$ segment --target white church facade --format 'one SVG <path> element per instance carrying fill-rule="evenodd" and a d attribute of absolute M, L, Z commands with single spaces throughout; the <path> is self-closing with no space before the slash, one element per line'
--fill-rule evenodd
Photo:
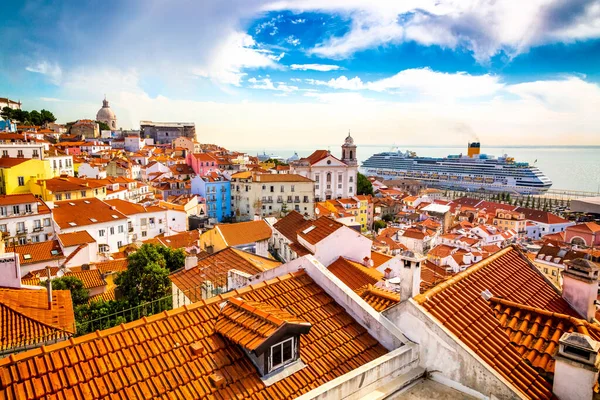
<path fill-rule="evenodd" d="M 358 164 L 356 154 L 356 146 L 352 137 L 349 133 L 342 146 L 342 157 L 339 159 L 332 155 L 330 151 L 326 150 L 317 150 L 309 156 L 296 161 L 292 162 L 290 166 L 290 172 L 301 175 L 313 180 L 315 183 L 315 202 L 331 199 L 352 197 L 356 195 Z"/>

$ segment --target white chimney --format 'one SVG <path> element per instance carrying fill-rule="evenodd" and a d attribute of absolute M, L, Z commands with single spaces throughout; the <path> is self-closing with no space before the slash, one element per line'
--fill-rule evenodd
<path fill-rule="evenodd" d="M 197 266 L 198 262 L 198 259 L 196 255 L 190 255 L 185 258 L 185 270 L 189 270 Z"/>
<path fill-rule="evenodd" d="M 564 332 L 559 341 L 559 349 L 555 357 L 555 368 L 553 386 L 553 393 L 562 400 L 569 400 L 592 399 L 594 394 L 593 388 L 598 379 L 598 351 L 600 348 L 600 343 L 592 340 L 589 336 L 575 332 L 569 333 Z"/>
<path fill-rule="evenodd" d="M 565 262 L 565 268 L 562 273 L 563 275 L 563 287 L 562 296 L 582 317 L 588 321 L 592 321 L 596 312 L 596 308 L 595 304 L 598 294 L 598 281 L 600 268 L 597 264 L 585 259 L 581 258 Z"/>

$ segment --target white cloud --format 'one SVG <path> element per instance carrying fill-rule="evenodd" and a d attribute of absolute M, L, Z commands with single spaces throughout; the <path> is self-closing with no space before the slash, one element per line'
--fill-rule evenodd
<path fill-rule="evenodd" d="M 290 45 L 296 46 L 300 45 L 301 42 L 299 38 L 295 37 L 294 35 L 290 35 L 285 39 L 287 43 L 292 44 Z"/>
<path fill-rule="evenodd" d="M 343 69 L 342 67 L 336 65 L 326 64 L 293 64 L 289 67 L 293 70 L 304 70 L 302 71 L 311 70 L 325 72 Z"/>
<path fill-rule="evenodd" d="M 293 92 L 298 90 L 297 86 L 288 85 L 283 82 L 278 82 L 274 83 L 270 78 L 266 78 L 259 80 L 255 78 L 251 78 L 247 81 L 253 85 L 248 86 L 253 89 L 260 89 L 278 91 L 288 93 Z"/>
<path fill-rule="evenodd" d="M 266 8 L 325 12 L 330 14 L 343 13 L 351 18 L 350 30 L 346 34 L 327 38 L 310 51 L 315 55 L 332 58 L 345 58 L 358 51 L 384 45 L 412 41 L 427 45 L 438 45 L 450 48 L 465 48 L 473 52 L 478 61 L 484 63 L 502 50 L 513 57 L 535 46 L 549 43 L 574 41 L 600 37 L 600 4 L 595 0 L 531 0 L 527 1 L 449 0 L 366 1 L 356 0 L 301 0 L 297 1 L 277 1 Z"/>
<path fill-rule="evenodd" d="M 30 72 L 37 73 L 47 76 L 50 82 L 56 85 L 60 85 L 63 73 L 61 68 L 58 64 L 54 63 L 50 63 L 46 61 L 42 61 L 35 64 L 26 67 L 25 69 Z"/>
<path fill-rule="evenodd" d="M 57 98 L 47 97 L 40 97 L 39 100 L 46 102 L 60 102 L 64 100 L 62 100 Z"/>
<path fill-rule="evenodd" d="M 194 68 L 192 71 L 195 75 L 202 77 L 209 78 L 219 83 L 228 84 L 236 86 L 240 86 L 243 78 L 246 74 L 243 70 L 247 69 L 264 68 L 281 68 L 277 63 L 283 58 L 286 53 L 281 53 L 277 55 L 270 51 L 259 47 L 255 41 L 250 35 L 241 32 L 237 32 L 230 35 L 223 45 L 216 49 L 211 62 L 206 66 Z"/>
<path fill-rule="evenodd" d="M 298 18 L 300 19 L 291 20 L 291 23 L 294 24 L 302 24 L 306 22 L 306 19 Z"/>
<path fill-rule="evenodd" d="M 363 104 L 373 100 L 363 97 L 361 94 L 353 92 L 328 93 L 324 93 L 308 91 L 303 95 L 307 97 L 315 98 L 321 102 L 325 103 L 336 104 Z"/>
<path fill-rule="evenodd" d="M 368 90 L 438 98 L 452 98 L 457 99 L 490 96 L 499 92 L 505 86 L 500 81 L 499 77 L 487 74 L 483 75 L 472 75 L 462 72 L 452 74 L 433 71 L 427 67 L 420 69 L 410 69 L 404 70 L 390 77 L 370 82 L 364 82 L 358 77 L 350 78 L 343 76 L 326 81 L 310 79 L 305 80 L 308 84 L 346 90 Z"/>

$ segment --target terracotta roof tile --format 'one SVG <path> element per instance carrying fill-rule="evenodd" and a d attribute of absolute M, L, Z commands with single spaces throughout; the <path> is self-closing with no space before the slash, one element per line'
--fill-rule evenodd
<path fill-rule="evenodd" d="M 73 271 L 66 272 L 64 276 L 73 276 L 79 278 L 83 283 L 85 288 L 88 289 L 96 288 L 101 286 L 105 286 L 106 284 L 99 269 L 92 269 L 88 270 Z"/>
<path fill-rule="evenodd" d="M 15 246 L 14 252 L 19 254 L 20 264 L 25 265 L 43 262 L 46 261 L 51 261 L 60 260 L 65 258 L 58 240 L 52 240 L 48 241 Z"/>
<path fill-rule="evenodd" d="M 254 174 L 252 179 L 256 182 L 270 183 L 289 182 L 313 182 L 312 180 L 301 175 L 295 174 L 278 174 L 264 173 L 262 174 Z"/>
<path fill-rule="evenodd" d="M 250 397 L 288 399 L 295 398 L 311 389 L 330 381 L 387 353 L 380 344 L 318 285 L 306 274 L 302 272 L 288 275 L 209 300 L 200 302 L 68 341 L 33 350 L 0 360 L 0 375 L 2 379 L 0 398 L 24 398 L 35 389 L 37 397 L 96 398 L 109 396 L 124 398 L 204 398 L 225 399 Z M 242 348 L 228 340 L 214 329 L 219 315 L 219 303 L 238 296 L 245 301 L 258 302 L 276 307 L 313 325 L 308 334 L 300 336 L 300 357 L 306 367 L 267 387 Z"/>
<path fill-rule="evenodd" d="M 0 195 L 0 205 L 3 206 L 14 205 L 28 203 L 36 203 L 39 201 L 33 194 L 29 193 L 23 194 Z"/>
<path fill-rule="evenodd" d="M 313 221 L 310 224 L 306 224 L 303 228 L 305 229 L 299 231 L 298 236 L 302 238 L 312 245 L 316 244 L 331 234 L 344 226 L 344 225 L 338 222 L 326 217 L 319 217 L 318 219 Z"/>
<path fill-rule="evenodd" d="M 274 228 L 289 240 L 293 242 L 297 241 L 297 232 L 312 222 L 306 220 L 301 214 L 293 210 L 284 217 L 280 219 L 274 224 Z"/>
<path fill-rule="evenodd" d="M 387 262 L 393 258 L 394 257 L 379 252 L 373 251 L 371 253 L 371 259 L 373 262 L 373 268 L 377 268 L 381 265 Z"/>
<path fill-rule="evenodd" d="M 66 201 L 56 202 L 53 211 L 53 216 L 55 221 L 61 229 L 65 229 L 112 221 L 125 220 L 128 218 L 118 211 L 113 209 L 110 205 L 96 198 L 87 198 L 89 199 L 70 200 Z"/>
<path fill-rule="evenodd" d="M 568 223 L 569 221 L 553 214 L 549 212 L 532 209 L 521 207 L 519 207 L 514 210 L 524 214 L 526 219 L 529 220 L 541 223 L 550 224 L 561 224 Z"/>
<path fill-rule="evenodd" d="M 327 157 L 331 155 L 329 151 L 325 150 L 317 150 L 312 153 L 312 154 L 305 158 L 301 159 L 302 160 L 307 161 L 312 165 Z"/>
<path fill-rule="evenodd" d="M 88 304 L 93 302 L 100 301 L 109 301 L 114 300 L 116 299 L 116 295 L 115 288 L 111 288 L 102 293 L 92 296 L 90 296 L 88 300 Z"/>
<path fill-rule="evenodd" d="M 202 299 L 202 294 L 200 288 L 206 281 L 210 281 L 214 288 L 227 286 L 227 275 L 228 271 L 234 269 L 252 275 L 269 270 L 281 264 L 280 262 L 235 249 L 229 247 L 213 254 L 198 261 L 198 265 L 188 270 L 183 269 L 174 272 L 169 276 L 172 282 L 182 291 L 187 291 L 186 296 L 193 301 L 198 301 Z"/>
<path fill-rule="evenodd" d="M 10 289 L 0 289 L 0 329 L 2 333 L 0 339 L 0 351 L 28 345 L 40 344 L 46 341 L 52 341 L 64 339 L 72 335 L 75 331 L 75 324 L 71 297 L 69 291 L 55 290 L 52 294 L 52 309 L 48 311 L 48 295 L 46 290 Z"/>
<path fill-rule="evenodd" d="M 413 299 L 429 313 L 483 359 L 502 376 L 510 381 L 526 395 L 533 398 L 531 391 L 539 393 L 539 398 L 552 398 L 552 385 L 533 367 L 528 359 L 523 355 L 524 349 L 515 346 L 494 311 L 495 305 L 483 299 L 481 292 L 488 290 L 495 296 L 524 306 L 537 308 L 578 318 L 575 312 L 552 285 L 545 280 L 537 268 L 515 247 L 510 246 L 502 250 Z"/>
<path fill-rule="evenodd" d="M 64 233 L 57 235 L 60 241 L 64 247 L 68 247 L 95 242 L 95 239 L 85 230 L 81 230 L 83 231 L 79 231 L 68 233 Z"/>
<path fill-rule="evenodd" d="M 231 224 L 223 224 L 215 226 L 215 229 L 220 232 L 228 246 L 235 246 L 252 243 L 264 240 L 267 240 L 271 237 L 272 233 L 271 227 L 263 220 L 242 222 Z"/>
<path fill-rule="evenodd" d="M 121 258 L 123 259 L 118 259 L 107 261 L 95 263 L 92 265 L 96 268 L 103 274 L 118 272 L 122 272 L 127 269 L 128 263 L 126 258 Z"/>
<path fill-rule="evenodd" d="M 378 288 L 370 284 L 363 286 L 355 291 L 358 295 L 377 311 L 381 312 L 390 307 L 396 304 L 400 303 L 400 295 L 396 293 L 386 290 Z"/>
<path fill-rule="evenodd" d="M 341 257 L 340 257 L 334 262 L 328 266 L 328 270 L 331 272 L 352 290 L 356 290 L 364 286 L 369 284 L 373 285 L 383 279 L 383 274 L 375 269 L 373 268 L 369 268 L 358 263 Z"/>
<path fill-rule="evenodd" d="M 215 330 L 231 341 L 240 345 L 250 351 L 254 351 L 263 345 L 263 343 L 277 331 L 286 325 L 298 325 L 304 327 L 307 333 L 310 328 L 310 324 L 285 311 L 266 303 L 250 301 L 234 298 L 230 298 L 222 308 L 215 324 Z"/>

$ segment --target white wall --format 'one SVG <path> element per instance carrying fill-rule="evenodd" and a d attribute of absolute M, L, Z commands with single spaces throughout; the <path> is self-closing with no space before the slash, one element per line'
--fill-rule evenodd
<path fill-rule="evenodd" d="M 102 223 L 92 224 L 84 226 L 76 226 L 62 229 L 56 225 L 56 231 L 59 233 L 67 233 L 79 231 L 85 229 L 96 241 L 98 245 L 107 244 L 110 248 L 110 252 L 118 252 L 118 243 L 120 241 L 122 246 L 128 244 L 127 228 L 127 220 L 125 219 L 118 220 Z M 123 232 L 119 233 L 118 226 L 123 226 Z M 104 229 L 104 235 L 100 237 L 100 231 Z M 114 234 L 111 234 L 110 227 L 114 228 Z"/>
<path fill-rule="evenodd" d="M 314 253 L 315 258 L 320 261 L 323 265 L 329 265 L 341 256 L 348 258 L 354 261 L 362 263 L 365 257 L 371 258 L 371 247 L 372 241 L 354 230 L 345 226 L 343 226 L 325 238 L 315 245 L 312 245 L 299 237 L 299 242 Z"/>
<path fill-rule="evenodd" d="M 189 226 L 187 214 L 183 211 L 176 210 L 172 210 L 168 209 L 167 212 L 167 236 L 182 232 L 187 231 Z"/>

